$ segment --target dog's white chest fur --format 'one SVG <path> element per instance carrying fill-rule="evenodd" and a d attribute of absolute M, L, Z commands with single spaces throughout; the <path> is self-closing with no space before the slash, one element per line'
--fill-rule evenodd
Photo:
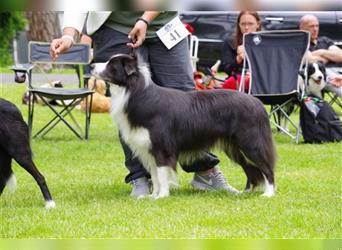
<path fill-rule="evenodd" d="M 129 98 L 129 93 L 123 88 L 115 85 L 111 85 L 112 100 L 112 104 L 111 115 L 113 119 L 116 123 L 120 131 L 122 139 L 129 145 L 135 155 L 139 155 L 140 152 L 145 156 L 151 147 L 151 143 L 149 131 L 145 128 L 141 127 L 133 128 L 129 123 L 127 115 L 124 110 L 127 102 Z M 150 158 L 150 156 L 147 157 Z"/>

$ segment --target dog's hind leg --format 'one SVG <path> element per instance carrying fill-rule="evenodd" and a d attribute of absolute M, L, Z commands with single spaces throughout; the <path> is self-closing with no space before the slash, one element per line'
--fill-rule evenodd
<path fill-rule="evenodd" d="M 258 147 L 258 150 L 254 150 L 247 153 L 246 151 L 246 155 L 255 163 L 256 168 L 261 171 L 263 178 L 264 178 L 265 188 L 263 195 L 263 196 L 270 197 L 274 195 L 275 193 L 275 181 L 274 172 L 276 157 L 276 153 L 274 145 L 272 139 L 272 142 L 263 146 Z"/>
<path fill-rule="evenodd" d="M 241 149 L 241 152 L 245 158 L 246 162 L 243 167 L 246 173 L 248 172 L 249 177 L 252 185 L 257 185 L 265 182 L 265 190 L 263 195 L 268 197 L 273 196 L 275 192 L 274 171 L 274 163 L 275 157 L 273 149 L 262 149 L 260 146 L 256 151 L 256 147 L 253 149 L 248 147 L 243 152 Z"/>
<path fill-rule="evenodd" d="M 261 171 L 253 165 L 253 163 L 247 158 L 246 157 L 238 147 L 231 145 L 229 145 L 229 146 L 225 151 L 229 158 L 238 164 L 242 167 L 245 173 L 247 178 L 246 185 L 244 191 L 248 192 L 252 191 L 255 187 L 264 181 L 264 179 Z"/>
<path fill-rule="evenodd" d="M 54 208 L 55 207 L 55 203 L 52 198 L 49 190 L 44 177 L 38 170 L 32 159 L 31 153 L 27 154 L 21 154 L 23 153 L 16 155 L 13 157 L 21 167 L 23 167 L 26 171 L 32 175 L 32 176 L 36 181 L 40 188 L 46 203 L 45 205 L 46 209 Z"/>
<path fill-rule="evenodd" d="M 11 192 L 14 192 L 16 188 L 16 179 L 12 171 L 11 165 L 12 159 L 10 155 L 7 152 L 0 148 L 0 195 L 1 195 L 6 185 L 7 185 Z"/>

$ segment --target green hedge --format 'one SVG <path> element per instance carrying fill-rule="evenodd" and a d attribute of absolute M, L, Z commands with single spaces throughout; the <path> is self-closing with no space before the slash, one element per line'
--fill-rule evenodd
<path fill-rule="evenodd" d="M 15 35 L 17 31 L 22 30 L 23 30 L 26 24 L 26 19 L 24 15 L 24 12 L 13 11 L 11 12 L 0 12 L 0 35 L 1 33 L 0 40 L 0 66 L 7 66 L 12 64 L 13 63 L 12 48 L 12 42 Z"/>

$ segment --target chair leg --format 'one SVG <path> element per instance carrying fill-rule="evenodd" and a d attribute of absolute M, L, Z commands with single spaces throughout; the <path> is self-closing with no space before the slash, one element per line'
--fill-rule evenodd
<path fill-rule="evenodd" d="M 297 143 L 299 142 L 300 130 L 300 122 L 298 122 L 298 125 L 296 124 L 291 120 L 289 115 L 283 109 L 284 106 L 288 104 L 291 100 L 288 100 L 288 101 L 284 103 L 281 105 L 276 105 L 272 106 L 269 115 L 270 121 L 277 129 L 277 130 L 282 132 L 289 136 L 292 139 Z M 280 113 L 282 114 L 283 118 L 284 119 L 285 119 L 292 125 L 295 130 L 295 134 L 292 134 L 283 127 L 282 126 L 280 117 Z M 273 116 L 274 122 L 272 119 Z"/>
<path fill-rule="evenodd" d="M 45 135 L 61 121 L 80 139 L 82 140 L 83 139 L 79 132 L 78 132 L 63 118 L 66 116 L 73 110 L 75 106 L 74 105 L 77 100 L 78 99 L 75 99 L 69 104 L 64 107 L 62 111 L 58 112 L 52 107 L 44 97 L 40 96 L 40 97 L 43 101 L 50 109 L 55 115 L 55 117 L 48 122 L 44 127 L 35 134 L 33 138 L 37 137 L 38 136 L 43 132 L 45 133 L 41 136 L 44 136 Z M 52 123 L 55 121 L 55 122 L 53 125 Z M 56 121 L 54 120 L 59 119 Z"/>
<path fill-rule="evenodd" d="M 28 111 L 28 122 L 29 134 L 29 138 L 32 138 L 32 129 L 33 119 L 34 103 L 34 94 L 32 94 L 29 90 L 29 94 Z"/>
<path fill-rule="evenodd" d="M 69 115 L 75 125 L 79 131 L 83 131 L 82 130 L 78 123 L 71 112 L 72 109 L 80 102 L 81 102 L 81 98 L 80 100 L 74 99 L 72 102 L 72 104 L 67 105 L 63 100 L 62 103 L 64 107 L 70 106 L 71 108 L 69 112 L 67 108 L 66 111 L 67 113 L 62 117 L 66 117 L 64 116 Z"/>
<path fill-rule="evenodd" d="M 88 103 L 88 97 L 84 97 L 86 98 L 86 116 L 85 133 L 85 139 L 88 140 L 89 138 L 89 132 L 91 116 L 91 111 L 93 95 L 92 93 L 90 96 L 90 99 Z"/>

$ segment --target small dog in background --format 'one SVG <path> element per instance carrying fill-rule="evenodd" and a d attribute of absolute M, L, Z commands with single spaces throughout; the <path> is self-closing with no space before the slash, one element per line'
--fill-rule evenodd
<path fill-rule="evenodd" d="M 111 104 L 111 98 L 106 96 L 107 91 L 106 82 L 100 79 L 95 79 L 95 77 L 91 77 L 88 82 L 88 88 L 94 90 L 95 92 L 92 98 L 92 102 L 91 111 L 97 113 L 108 113 L 110 112 Z M 86 102 L 84 98 L 80 104 L 81 110 L 85 111 Z M 88 97 L 88 101 L 90 101 L 90 97 Z"/>
<path fill-rule="evenodd" d="M 317 97 L 322 99 L 322 91 L 326 84 L 326 73 L 325 68 L 323 63 L 319 62 L 309 63 L 306 69 L 307 81 L 305 81 L 305 71 L 303 70 L 299 71 L 298 82 L 299 86 L 302 92 L 309 95 L 313 95 Z M 277 113 L 278 117 L 279 125 L 286 130 L 288 130 L 288 121 L 283 113 L 279 112 Z M 287 104 L 284 108 L 285 112 L 289 117 L 291 115 L 295 107 L 295 103 L 292 102 Z"/>
<path fill-rule="evenodd" d="M 322 99 L 322 91 L 326 85 L 326 71 L 323 63 L 319 62 L 314 62 L 316 63 L 312 63 L 308 64 L 307 71 L 307 82 L 305 82 L 305 73 L 304 71 L 300 72 L 299 83 L 301 87 L 302 91 L 304 91 L 306 94 L 313 95 Z"/>
<path fill-rule="evenodd" d="M 16 179 L 13 173 L 11 164 L 13 159 L 22 167 L 33 176 L 40 188 L 45 200 L 47 209 L 55 207 L 55 203 L 52 198 L 44 177 L 38 170 L 32 159 L 32 151 L 30 145 L 29 132 L 27 124 L 24 121 L 19 109 L 12 103 L 4 99 L 0 98 L 0 176 L 0 196 L 6 185 L 12 191 L 14 191 L 16 187 Z"/>
<path fill-rule="evenodd" d="M 42 85 L 39 87 L 44 88 L 63 88 L 61 81 L 56 80 Z M 27 91 L 23 94 L 22 99 L 22 104 L 28 105 L 29 101 L 29 92 Z M 45 103 L 39 97 L 35 95 L 31 95 L 31 97 L 33 100 L 33 102 L 43 105 L 45 105 Z M 62 105 L 53 99 L 49 99 L 48 103 L 52 105 Z"/>

